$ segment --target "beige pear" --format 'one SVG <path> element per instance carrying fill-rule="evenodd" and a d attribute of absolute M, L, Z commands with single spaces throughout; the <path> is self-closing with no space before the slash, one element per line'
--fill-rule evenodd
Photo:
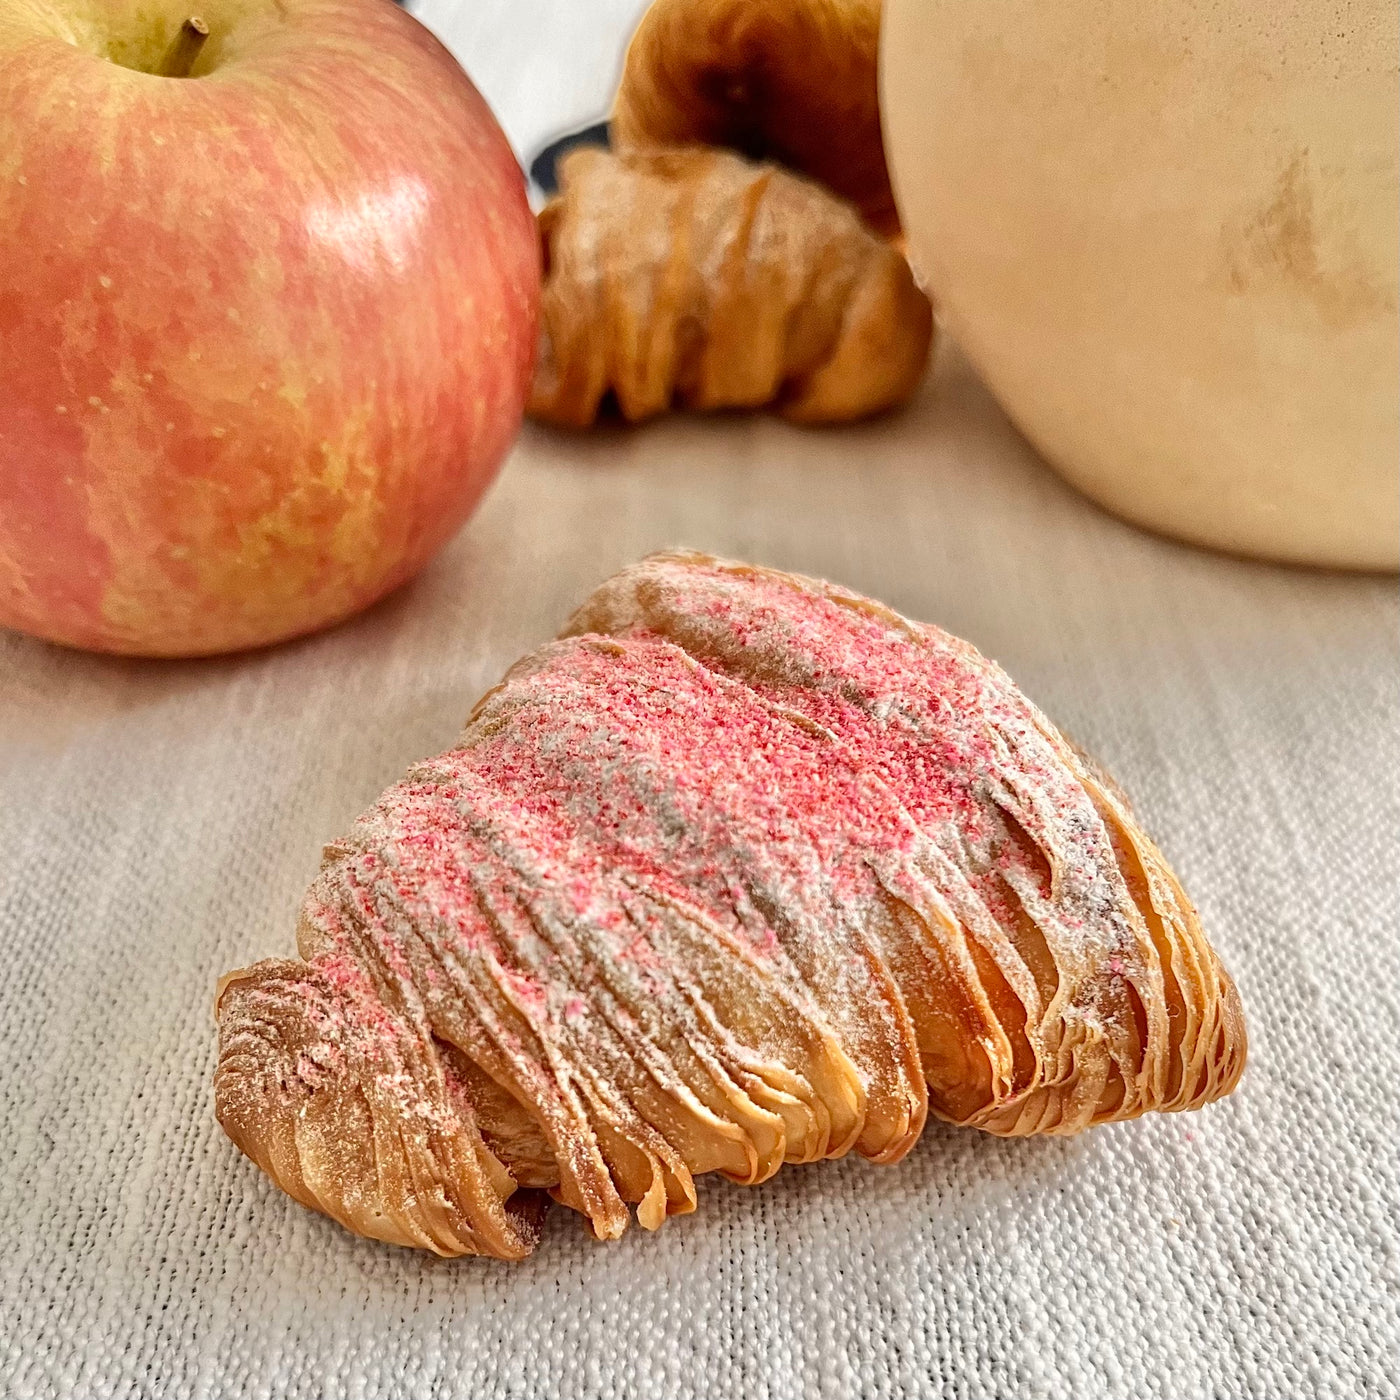
<path fill-rule="evenodd" d="M 1366 569 L 1400 565 L 1397 283 L 1397 9 L 1390 0 L 1264 6 L 1256 0 L 1107 0 L 1092 6 L 1045 5 L 1039 0 L 887 0 L 881 45 L 881 104 L 894 188 L 913 253 L 953 330 L 1019 427 L 1070 481 L 1110 510 L 1147 527 L 1217 548 L 1275 560 Z"/>

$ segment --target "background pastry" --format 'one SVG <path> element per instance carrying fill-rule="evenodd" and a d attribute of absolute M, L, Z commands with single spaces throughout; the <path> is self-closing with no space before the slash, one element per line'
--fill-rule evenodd
<path fill-rule="evenodd" d="M 751 157 L 774 161 L 813 178 L 854 204 L 873 228 L 888 235 L 899 232 L 899 220 L 884 159 L 877 84 L 877 65 L 881 7 L 877 0 L 786 0 L 757 4 L 744 0 L 657 0 L 644 16 L 631 41 L 612 115 L 612 138 L 621 146 L 697 143 L 731 148 Z"/>
<path fill-rule="evenodd" d="M 794 422 L 829 423 L 863 417 L 902 403 L 922 377 L 933 336 L 932 310 L 900 252 L 867 229 L 851 207 L 820 187 L 772 164 L 754 164 L 726 151 L 681 147 L 614 154 L 595 148 L 579 148 L 561 162 L 561 193 L 539 215 L 545 272 L 539 356 L 528 410 L 536 419 L 585 427 L 610 403 L 631 423 L 679 407 L 702 410 L 770 406 Z"/>

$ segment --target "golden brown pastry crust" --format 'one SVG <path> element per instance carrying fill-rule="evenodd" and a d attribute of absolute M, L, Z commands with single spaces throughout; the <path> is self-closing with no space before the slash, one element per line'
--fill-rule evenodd
<path fill-rule="evenodd" d="M 592 424 L 609 395 L 627 421 L 636 422 L 676 406 L 700 410 L 772 406 L 789 419 L 804 423 L 838 422 L 873 414 L 906 400 L 922 376 L 933 334 L 932 311 L 900 252 L 868 231 L 848 206 L 811 183 L 771 165 L 754 165 L 726 151 L 676 148 L 618 155 L 595 149 L 576 149 L 562 163 L 560 196 L 539 214 L 545 269 L 539 358 L 528 412 L 539 419 L 574 427 Z"/>
<path fill-rule="evenodd" d="M 626 1228 L 629 1202 L 647 1228 L 696 1206 L 694 1176 L 709 1170 L 757 1183 L 783 1165 L 857 1151 L 878 1162 L 894 1162 L 916 1142 L 927 1113 L 1001 1134 L 1070 1133 L 1099 1122 L 1198 1106 L 1231 1091 L 1245 1063 L 1245 1030 L 1238 997 L 1173 874 L 1121 801 L 999 669 L 965 643 L 832 585 L 695 555 L 659 555 L 603 584 L 555 641 L 517 664 L 477 705 L 456 748 L 416 767 L 333 846 L 301 912 L 298 960 L 274 960 L 231 974 L 220 987 L 216 1110 L 229 1135 L 292 1195 L 363 1234 L 438 1251 L 520 1257 L 534 1244 L 543 1187 L 610 1239 Z"/>
<path fill-rule="evenodd" d="M 880 3 L 873 0 L 655 0 L 631 40 L 612 117 L 613 140 L 620 147 L 693 143 L 731 148 L 751 158 L 774 161 L 814 179 L 855 205 L 874 229 L 889 236 L 899 232 L 899 223 L 884 157 L 878 99 L 877 70 Z"/>

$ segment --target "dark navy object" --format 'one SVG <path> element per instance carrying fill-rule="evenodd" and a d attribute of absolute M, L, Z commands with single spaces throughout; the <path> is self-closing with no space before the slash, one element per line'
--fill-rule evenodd
<path fill-rule="evenodd" d="M 600 121 L 560 136 L 549 143 L 531 160 L 529 168 L 530 179 L 544 194 L 551 196 L 558 190 L 557 166 L 561 158 L 574 147 L 586 145 L 608 147 L 610 143 L 608 121 Z"/>

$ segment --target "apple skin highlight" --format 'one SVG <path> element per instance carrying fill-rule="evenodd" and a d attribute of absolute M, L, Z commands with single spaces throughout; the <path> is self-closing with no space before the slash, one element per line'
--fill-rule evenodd
<path fill-rule="evenodd" d="M 406 581 L 445 543 L 477 504 L 517 431 L 533 365 L 539 280 L 538 242 L 517 163 L 492 114 L 454 60 L 428 32 L 385 0 L 218 0 L 197 6 L 211 32 L 190 78 L 162 78 L 110 58 L 161 54 L 189 13 L 171 8 L 167 29 L 132 38 L 139 11 L 129 0 L 68 12 L 35 0 L 0 0 L 0 619 L 1 624 L 81 648 L 145 655 L 205 655 L 273 642 L 338 622 Z"/>

